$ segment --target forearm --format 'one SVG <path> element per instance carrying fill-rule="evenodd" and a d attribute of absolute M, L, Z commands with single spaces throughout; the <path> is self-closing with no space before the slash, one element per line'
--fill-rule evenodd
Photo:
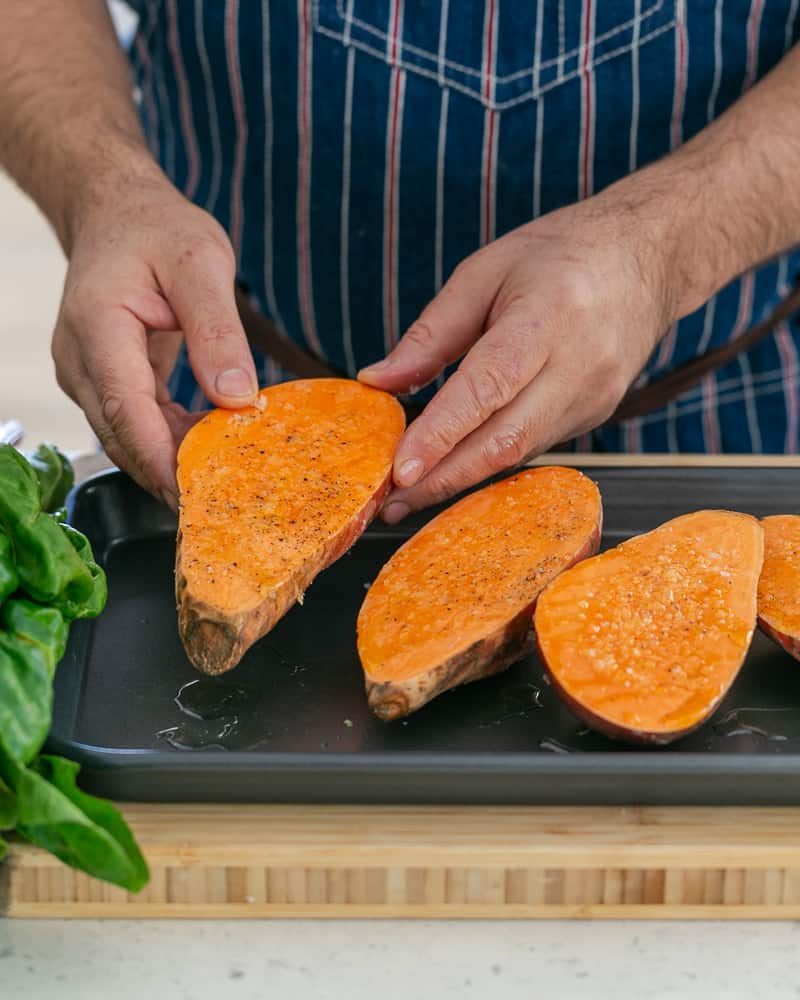
<path fill-rule="evenodd" d="M 632 224 L 651 223 L 654 240 L 663 240 L 665 280 L 672 289 L 672 319 L 678 319 L 699 307 L 719 289 L 745 271 L 800 243 L 800 45 L 788 53 L 779 65 L 726 112 L 676 152 L 603 192 L 630 205 Z"/>
<path fill-rule="evenodd" d="M 4 29 L 0 33 L 0 162 L 39 206 L 53 226 L 64 249 L 69 252 L 79 220 L 102 198 L 125 180 L 149 174 L 156 169 L 144 141 L 132 97 L 127 64 L 103 0 L 26 0 L 25 4 L 8 0 L 0 5 Z"/>

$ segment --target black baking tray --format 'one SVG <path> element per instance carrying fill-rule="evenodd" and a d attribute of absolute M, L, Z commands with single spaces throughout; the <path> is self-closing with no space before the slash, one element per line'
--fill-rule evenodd
<path fill-rule="evenodd" d="M 56 679 L 54 722 L 48 748 L 80 761 L 85 789 L 120 800 L 242 802 L 740 804 L 800 803 L 800 664 L 758 633 L 739 679 L 712 720 L 696 732 L 664 749 L 630 749 L 584 730 L 543 681 L 538 660 L 532 655 L 502 675 L 446 693 L 406 720 L 383 724 L 368 713 L 355 644 L 355 619 L 366 588 L 393 551 L 425 520 L 419 516 L 398 530 L 374 525 L 345 557 L 319 577 L 307 593 L 304 605 L 293 608 L 269 635 L 250 650 L 238 668 L 219 680 L 200 677 L 187 661 L 177 634 L 173 583 L 175 518 L 120 473 L 107 473 L 86 482 L 72 494 L 71 521 L 88 536 L 109 577 L 110 596 L 106 610 L 97 621 L 76 623 Z M 739 469 L 604 468 L 587 470 L 604 495 L 606 546 L 694 508 L 727 507 L 762 515 L 796 510 L 800 470 L 781 468 Z"/>

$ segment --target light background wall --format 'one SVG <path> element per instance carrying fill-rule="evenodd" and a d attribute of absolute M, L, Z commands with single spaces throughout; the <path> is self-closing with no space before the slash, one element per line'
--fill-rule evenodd
<path fill-rule="evenodd" d="M 48 439 L 66 450 L 85 450 L 95 447 L 92 433 L 80 411 L 59 389 L 55 380 L 49 345 L 57 313 L 66 266 L 61 250 L 47 223 L 36 208 L 0 169 L 0 423 L 12 419 L 21 421 L 26 431 L 25 446 L 33 445 Z M 121 0 L 109 0 L 109 7 L 122 44 L 128 45 L 135 26 L 135 17 Z"/>
<path fill-rule="evenodd" d="M 92 446 L 91 432 L 79 409 L 63 394 L 56 384 L 50 352 L 50 339 L 57 313 L 66 265 L 60 248 L 45 219 L 5 174 L 0 174 L 0 422 L 14 418 L 21 421 L 26 431 L 25 445 L 34 445 L 43 440 L 50 440 L 67 450 L 82 450 Z"/>

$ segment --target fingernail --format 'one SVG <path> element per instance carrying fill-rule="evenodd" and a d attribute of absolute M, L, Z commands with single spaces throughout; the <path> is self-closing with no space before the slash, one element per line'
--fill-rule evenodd
<path fill-rule="evenodd" d="M 383 371 L 391 367 L 393 362 L 391 358 L 386 358 L 364 368 L 359 372 L 359 376 Z"/>
<path fill-rule="evenodd" d="M 405 503 L 400 501 L 396 501 L 387 505 L 382 512 L 383 519 L 387 524 L 392 525 L 397 523 L 407 516 L 411 510 L 410 506 Z"/>
<path fill-rule="evenodd" d="M 412 458 L 403 462 L 398 469 L 395 478 L 397 484 L 404 487 L 410 487 L 416 484 L 421 477 L 423 470 L 423 465 L 422 461 L 416 458 Z"/>
<path fill-rule="evenodd" d="M 246 371 L 240 368 L 233 368 L 224 371 L 217 376 L 215 384 L 216 390 L 222 395 L 237 398 L 248 398 L 254 395 L 256 388 L 250 376 Z"/>

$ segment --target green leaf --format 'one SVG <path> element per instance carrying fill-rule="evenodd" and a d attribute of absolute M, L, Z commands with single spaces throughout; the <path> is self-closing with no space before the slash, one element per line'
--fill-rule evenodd
<path fill-rule="evenodd" d="M 0 604 L 16 590 L 19 585 L 19 577 L 16 569 L 11 541 L 8 535 L 0 528 Z"/>
<path fill-rule="evenodd" d="M 92 599 L 96 588 L 90 571 L 64 533 L 60 524 L 42 510 L 39 484 L 34 471 L 22 455 L 9 445 L 0 444 L 0 525 L 11 539 L 16 567 L 22 587 L 34 600 L 61 608 L 79 606 Z"/>
<path fill-rule="evenodd" d="M 74 482 L 74 471 L 70 462 L 56 446 L 42 443 L 36 451 L 25 456 L 33 469 L 39 482 L 41 494 L 41 504 L 44 511 L 52 512 L 61 507 Z"/>
<path fill-rule="evenodd" d="M 67 605 L 63 608 L 66 617 L 80 619 L 97 617 L 103 610 L 107 600 L 108 592 L 106 575 L 102 568 L 96 563 L 90 543 L 85 535 L 70 525 L 62 523 L 60 527 L 91 574 L 93 582 L 93 591 L 85 600 Z"/>
<path fill-rule="evenodd" d="M 0 631 L 0 753 L 4 754 L 14 763 L 25 764 L 38 753 L 50 729 L 52 706 L 52 673 L 49 660 L 41 648 L 15 635 Z"/>
<path fill-rule="evenodd" d="M 55 608 L 44 607 L 22 598 L 13 598 L 0 607 L 0 750 L 16 763 L 24 764 L 33 759 L 41 748 L 50 726 L 52 706 L 52 680 L 56 667 L 64 652 L 68 631 L 66 622 Z"/>
<path fill-rule="evenodd" d="M 56 608 L 46 607 L 23 598 L 15 598 L 6 602 L 0 609 L 0 625 L 10 633 L 38 647 L 46 658 L 50 668 L 51 678 L 64 653 L 68 637 L 68 626 L 62 615 Z"/>
<path fill-rule="evenodd" d="M 0 778 L 0 830 L 10 830 L 15 828 L 17 821 L 17 807 L 16 798 L 13 793 L 4 782 Z"/>
<path fill-rule="evenodd" d="M 2 861 L 5 856 L 7 852 L 7 842 L 0 836 L 0 861 Z"/>
<path fill-rule="evenodd" d="M 50 852 L 67 864 L 133 892 L 138 892 L 149 880 L 148 868 L 125 821 L 112 804 L 82 792 L 77 786 L 76 779 L 79 767 L 76 763 L 56 756 L 43 755 L 29 768 L 17 771 L 14 782 L 18 801 L 19 816 L 17 830 L 22 837 Z"/>

